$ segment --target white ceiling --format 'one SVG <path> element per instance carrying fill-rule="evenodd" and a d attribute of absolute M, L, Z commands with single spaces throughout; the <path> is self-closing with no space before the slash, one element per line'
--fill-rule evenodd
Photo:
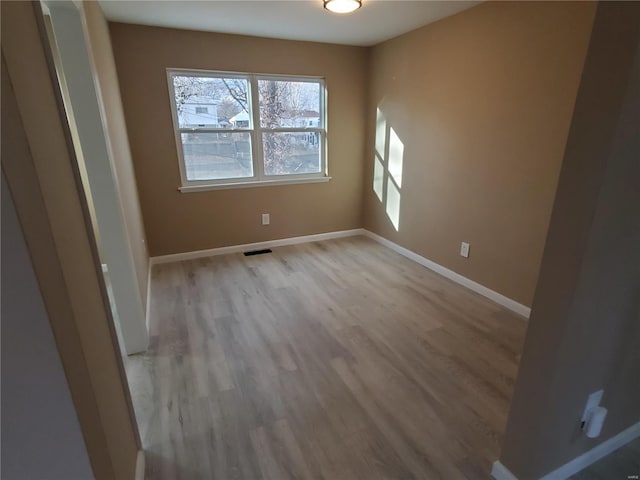
<path fill-rule="evenodd" d="M 323 9 L 322 0 L 234 0 L 230 1 L 216 0 L 212 1 L 114 0 L 99 0 L 108 20 L 128 23 L 278 38 L 364 46 L 373 45 L 476 5 L 480 1 L 364 0 L 362 8 L 352 14 L 342 15 L 332 14 Z"/>

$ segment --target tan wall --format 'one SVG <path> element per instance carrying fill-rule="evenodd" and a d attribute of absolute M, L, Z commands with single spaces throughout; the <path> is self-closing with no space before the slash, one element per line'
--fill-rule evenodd
<path fill-rule="evenodd" d="M 570 121 L 595 9 L 594 4 L 541 2 L 488 2 L 373 47 L 371 62 L 371 92 L 368 112 L 369 132 L 364 192 L 364 227 L 523 304 L 531 305 Z M 376 107 L 380 109 L 404 145 L 404 166 L 402 178 L 399 232 L 395 230 L 385 212 L 385 207 L 372 190 Z M 471 243 L 471 258 L 465 259 L 458 254 L 462 240 Z"/>
<path fill-rule="evenodd" d="M 640 162 L 637 157 L 640 150 L 640 4 L 632 2 L 601 2 L 598 8 L 564 159 L 531 317 L 503 445 L 501 462 L 521 480 L 537 479 L 640 421 L 640 248 Z M 601 389 L 605 390 L 601 404 L 609 410 L 600 438 L 588 439 L 580 430 L 580 420 L 588 395 Z"/>
<path fill-rule="evenodd" d="M 52 333 L 49 320 L 8 186 L 2 173 L 0 194 L 1 220 L 1 276 L 0 285 L 2 302 L 0 307 L 1 337 L 0 353 L 2 401 L 1 421 L 2 425 L 0 452 L 2 456 L 2 476 L 7 479 L 47 478 L 56 479 L 76 478 L 90 480 L 93 476 L 87 451 L 60 358 Z M 11 153 L 5 144 L 3 132 L 2 154 Z M 13 115 L 7 114 L 3 103 L 2 120 Z M 3 84 L 3 95 L 7 86 Z"/>
<path fill-rule="evenodd" d="M 151 256 L 362 227 L 362 182 L 367 49 L 362 48 L 278 40 L 141 26 L 115 23 L 110 25 L 112 41 L 148 240 Z M 171 116 L 166 71 L 170 67 L 281 74 L 325 76 L 328 93 L 328 162 L 331 181 L 327 183 L 251 188 L 179 194 L 180 179 L 176 146 Z M 261 213 L 271 213 L 271 226 L 261 226 Z"/>
<path fill-rule="evenodd" d="M 96 71 L 98 89 L 103 110 L 107 141 L 114 166 L 126 226 L 127 238 L 132 254 L 139 288 L 143 306 L 146 306 L 149 259 L 146 248 L 144 227 L 131 155 L 126 125 L 109 32 L 108 25 L 98 2 L 86 0 L 83 4 L 90 44 L 88 45 Z"/>
<path fill-rule="evenodd" d="M 85 201 L 80 190 L 80 181 L 69 132 L 61 108 L 62 102 L 53 73 L 47 68 L 53 63 L 47 52 L 45 26 L 38 23 L 36 11 L 41 5 L 29 2 L 2 2 L 2 110 L 2 168 L 11 192 L 65 372 L 95 478 L 99 480 L 121 480 L 134 478 L 139 441 L 121 360 L 117 352 L 115 335 Z M 35 458 L 39 452 L 30 452 Z"/>

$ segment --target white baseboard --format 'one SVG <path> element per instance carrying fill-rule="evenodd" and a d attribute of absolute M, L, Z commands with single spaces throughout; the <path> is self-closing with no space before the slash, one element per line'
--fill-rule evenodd
<path fill-rule="evenodd" d="M 150 262 L 152 265 L 175 262 L 200 258 L 261 249 L 319 241 L 352 236 L 363 235 L 364 229 L 353 229 L 349 230 L 332 232 L 303 236 L 272 240 L 247 244 L 230 246 L 182 253 L 151 257 Z"/>
<path fill-rule="evenodd" d="M 580 471 L 630 442 L 640 437 L 640 421 L 625 430 L 605 441 L 588 451 L 557 469 L 542 477 L 540 480 L 563 480 Z"/>
<path fill-rule="evenodd" d="M 513 300 L 413 252 L 387 239 L 365 229 L 357 229 L 302 236 L 238 245 L 159 256 L 150 258 L 150 267 L 157 264 L 169 263 L 207 257 L 275 247 L 319 241 L 352 236 L 363 235 L 368 237 L 406 257 L 467 288 L 527 318 L 530 314 L 530 308 L 523 305 Z M 147 313 L 150 308 L 147 304 Z"/>
<path fill-rule="evenodd" d="M 492 477 L 496 480 L 519 480 L 499 461 L 494 461 L 491 472 Z"/>
<path fill-rule="evenodd" d="M 640 421 L 611 438 L 601 443 L 592 449 L 579 456 L 555 470 L 541 477 L 540 480 L 564 480 L 577 473 L 632 441 L 640 437 Z M 495 480 L 519 480 L 499 460 L 493 463 L 491 474 Z"/>
<path fill-rule="evenodd" d="M 145 480 L 145 459 L 143 450 L 138 450 L 137 454 L 136 463 L 135 480 Z"/>
<path fill-rule="evenodd" d="M 531 309 L 509 298 L 434 262 L 368 230 L 364 230 L 364 235 L 375 240 L 402 255 L 469 289 L 513 311 L 526 318 L 530 315 Z"/>

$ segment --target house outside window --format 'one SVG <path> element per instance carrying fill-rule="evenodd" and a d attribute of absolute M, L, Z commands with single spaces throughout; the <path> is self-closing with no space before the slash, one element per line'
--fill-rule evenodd
<path fill-rule="evenodd" d="M 326 97 L 324 81 L 320 78 L 264 75 L 167 69 L 169 89 L 182 180 L 181 191 L 308 182 L 327 181 L 326 150 Z"/>

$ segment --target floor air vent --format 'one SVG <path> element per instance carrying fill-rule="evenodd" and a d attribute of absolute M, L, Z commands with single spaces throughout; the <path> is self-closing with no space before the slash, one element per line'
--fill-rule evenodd
<path fill-rule="evenodd" d="M 259 250 L 244 252 L 245 257 L 246 256 L 250 256 L 259 255 L 263 254 L 272 253 L 272 250 L 270 249 L 261 249 L 263 250 Z"/>

